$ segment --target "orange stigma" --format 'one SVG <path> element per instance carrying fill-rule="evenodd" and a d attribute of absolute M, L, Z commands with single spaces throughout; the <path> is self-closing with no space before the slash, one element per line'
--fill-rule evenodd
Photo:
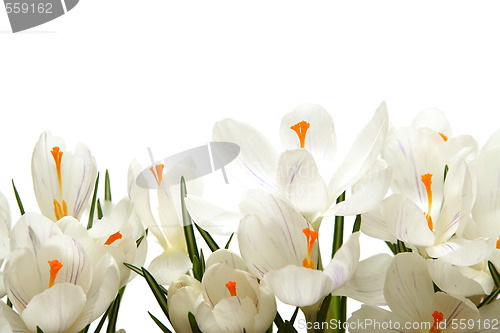
<path fill-rule="evenodd" d="M 163 171 L 164 166 L 163 164 L 159 164 L 154 167 L 150 167 L 150 170 L 153 174 L 158 185 L 159 187 L 162 181 Z M 156 173 L 155 171 L 156 168 Z"/>
<path fill-rule="evenodd" d="M 440 132 L 437 133 L 442 137 L 445 142 L 448 140 L 447 136 Z"/>
<path fill-rule="evenodd" d="M 62 188 L 61 169 L 61 165 L 62 157 L 63 153 L 58 146 L 56 146 L 52 148 L 51 152 L 53 157 L 56 164 L 56 168 L 57 172 L 59 185 L 60 191 L 62 194 Z"/>
<path fill-rule="evenodd" d="M 62 200 L 62 208 L 59 202 L 55 199 L 53 200 L 54 206 L 54 210 L 56 217 L 57 220 L 61 219 L 62 217 L 67 216 L 67 206 L 64 200 Z"/>
<path fill-rule="evenodd" d="M 54 285 L 55 281 L 56 278 L 59 271 L 63 266 L 62 263 L 57 260 L 51 260 L 53 261 L 48 261 L 48 263 L 50 267 L 50 275 L 49 288 L 50 288 Z"/>
<path fill-rule="evenodd" d="M 229 291 L 231 296 L 236 296 L 236 282 L 232 281 L 228 281 L 225 285 L 228 290 Z"/>
<path fill-rule="evenodd" d="M 305 143 L 306 133 L 310 126 L 310 124 L 309 123 L 305 121 L 302 121 L 290 127 L 290 129 L 294 130 L 298 136 L 300 141 L 300 148 L 304 148 L 305 147 Z"/>
<path fill-rule="evenodd" d="M 110 245 L 117 240 L 122 238 L 122 234 L 118 231 L 110 236 L 109 237 L 105 243 L 105 245 Z"/>
<path fill-rule="evenodd" d="M 318 232 L 314 231 L 309 228 L 304 228 L 303 231 L 307 239 L 307 241 L 308 257 L 303 259 L 303 267 L 313 269 L 315 269 L 314 261 L 312 259 L 312 252 L 314 244 L 318 237 Z"/>
<path fill-rule="evenodd" d="M 432 315 L 432 316 L 434 319 L 434 323 L 430 330 L 429 329 L 429 333 L 441 333 L 441 329 L 439 327 L 440 322 L 442 322 L 444 318 L 443 314 L 442 312 L 434 311 Z"/>
<path fill-rule="evenodd" d="M 431 215 L 432 199 L 432 192 L 431 188 L 432 180 L 431 180 L 433 175 L 429 173 L 428 173 L 421 176 L 421 180 L 425 186 L 427 194 L 428 202 L 428 213 L 426 213 L 426 217 L 430 231 L 434 231 L 433 227 L 433 223 Z"/>
<path fill-rule="evenodd" d="M 500 249 L 500 236 L 496 243 L 496 249 Z"/>

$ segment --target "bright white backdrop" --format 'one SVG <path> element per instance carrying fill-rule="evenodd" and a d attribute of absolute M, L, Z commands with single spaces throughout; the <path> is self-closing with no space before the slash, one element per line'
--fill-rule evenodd
<path fill-rule="evenodd" d="M 251 1 L 81 0 L 80 4 L 65 16 L 24 33 L 11 34 L 6 12 L 0 9 L 0 188 L 10 199 L 14 217 L 18 217 L 10 182 L 14 178 L 28 210 L 37 210 L 32 190 L 30 166 L 31 150 L 43 129 L 65 138 L 70 146 L 79 141 L 85 142 L 93 150 L 100 171 L 111 169 L 114 199 L 125 195 L 125 176 L 129 162 L 135 157 L 145 165 L 149 160 L 146 147 L 151 147 L 157 157 L 164 157 L 209 141 L 212 123 L 227 116 L 251 123 L 277 142 L 280 117 L 300 102 L 313 102 L 323 105 L 333 116 L 340 143 L 344 151 L 383 99 L 387 102 L 392 122 L 399 126 L 407 125 L 418 111 L 434 106 L 446 112 L 456 134 L 472 133 L 482 145 L 499 126 L 497 114 L 500 110 L 500 21 L 498 17 L 500 6 L 497 1 L 423 1 L 415 2 L 391 1 Z M 155 331 L 155 326 L 146 314 L 147 309 L 162 318 L 161 313 L 142 280 L 136 278 L 126 293 L 118 325 L 130 332 Z M 363 246 L 363 257 L 374 252 L 375 245 Z"/>

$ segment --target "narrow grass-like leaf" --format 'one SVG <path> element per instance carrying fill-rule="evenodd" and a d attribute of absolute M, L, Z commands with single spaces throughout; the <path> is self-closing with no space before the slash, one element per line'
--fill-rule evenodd
<path fill-rule="evenodd" d="M 200 260 L 202 275 L 202 277 L 206 269 L 205 265 L 205 261 L 204 256 L 202 249 L 200 249 Z"/>
<path fill-rule="evenodd" d="M 202 333 L 197 324 L 195 316 L 194 317 L 193 313 L 189 312 L 188 315 L 188 319 L 193 333 Z"/>
<path fill-rule="evenodd" d="M 7 304 L 11 309 L 13 306 L 13 305 L 9 298 L 7 298 Z"/>
<path fill-rule="evenodd" d="M 196 255 L 192 263 L 193 267 L 193 274 L 194 278 L 195 278 L 201 282 L 203 274 L 203 270 L 201 261 L 200 260 Z"/>
<path fill-rule="evenodd" d="M 277 333 L 297 333 L 297 331 L 289 321 L 285 321 L 278 329 Z"/>
<path fill-rule="evenodd" d="M 121 299 L 121 294 L 119 293 L 118 292 L 117 296 L 114 301 L 111 309 L 109 313 L 108 324 L 106 333 L 115 333 L 116 331 L 116 324 L 120 305 Z"/>
<path fill-rule="evenodd" d="M 488 267 L 491 275 L 495 283 L 496 287 L 496 288 L 500 288 L 500 275 L 494 264 L 490 261 L 488 261 Z"/>
<path fill-rule="evenodd" d="M 271 324 L 267 331 L 264 333 L 272 333 L 273 331 L 273 326 L 275 325 Z"/>
<path fill-rule="evenodd" d="M 102 219 L 103 215 L 102 207 L 100 201 L 100 199 L 97 199 L 97 214 L 98 220 Z"/>
<path fill-rule="evenodd" d="M 274 322 L 279 329 L 284 323 L 283 319 L 282 318 L 279 313 L 280 312 L 276 312 L 276 316 L 275 317 Z"/>
<path fill-rule="evenodd" d="M 487 304 L 489 304 L 492 302 L 497 298 L 500 293 L 500 288 L 495 288 L 492 293 L 483 300 L 477 307 L 478 309 Z"/>
<path fill-rule="evenodd" d="M 111 192 L 110 179 L 108 170 L 106 168 L 105 179 L 105 200 L 108 201 L 112 201 Z"/>
<path fill-rule="evenodd" d="M 90 325 L 89 323 L 84 329 L 79 332 L 80 333 L 87 333 L 89 331 Z"/>
<path fill-rule="evenodd" d="M 87 229 L 88 229 L 92 228 L 93 222 L 94 212 L 96 204 L 97 193 L 98 187 L 99 178 L 99 174 L 98 172 L 94 188 L 93 198 L 92 198 L 89 216 L 87 227 Z"/>
<path fill-rule="evenodd" d="M 296 308 L 290 320 L 290 323 L 293 325 L 295 321 L 298 314 L 299 308 L 300 307 L 296 307 Z"/>
<path fill-rule="evenodd" d="M 396 248 L 396 245 L 393 243 L 387 241 L 385 242 L 390 249 L 393 254 L 396 255 L 398 254 L 398 252 Z"/>
<path fill-rule="evenodd" d="M 111 304 L 101 318 L 101 319 L 98 324 L 94 332 L 95 333 L 100 333 L 101 330 L 104 325 L 104 323 L 106 319 L 108 316 L 109 312 L 111 309 L 114 303 L 113 301 Z"/>
<path fill-rule="evenodd" d="M 181 205 L 183 222 L 184 228 L 184 232 L 188 250 L 189 257 L 194 267 L 194 258 L 199 256 L 196 241 L 194 234 L 194 230 L 192 225 L 192 221 L 185 204 L 185 198 L 187 194 L 186 186 L 184 177 L 181 177 Z"/>
<path fill-rule="evenodd" d="M 225 246 L 225 249 L 228 249 L 231 242 L 233 238 L 234 234 L 233 232 L 230 236 L 229 240 L 228 241 Z"/>
<path fill-rule="evenodd" d="M 42 329 L 38 326 L 37 327 L 37 333 L 44 333 Z"/>
<path fill-rule="evenodd" d="M 161 289 L 159 285 L 151 274 L 143 267 L 142 266 L 143 275 L 146 280 L 156 299 L 160 307 L 168 319 L 170 320 L 169 315 L 167 301 L 167 299 L 164 293 Z"/>
<path fill-rule="evenodd" d="M 360 231 L 361 221 L 361 216 L 359 213 L 356 217 L 353 227 L 353 229 L 352 233 L 354 233 Z"/>
<path fill-rule="evenodd" d="M 444 174 L 444 181 L 446 180 L 447 174 L 449 170 L 449 169 L 448 165 L 445 165 Z"/>
<path fill-rule="evenodd" d="M 212 252 L 214 252 L 220 248 L 218 245 L 209 233 L 205 230 L 200 227 L 195 223 L 194 224 L 198 231 L 205 241 L 208 246 Z"/>
<path fill-rule="evenodd" d="M 13 178 L 12 181 L 12 183 L 16 199 L 18 206 L 20 210 L 21 215 L 24 215 L 25 213 L 24 206 L 23 208 L 22 202 L 19 195 L 15 185 L 14 182 Z"/>
<path fill-rule="evenodd" d="M 335 216 L 334 238 L 333 240 L 332 249 L 332 258 L 334 257 L 335 253 L 339 250 L 343 243 L 344 220 L 344 216 Z M 344 192 L 338 197 L 336 202 L 339 203 L 343 201 L 345 201 L 345 192 Z"/>
<path fill-rule="evenodd" d="M 143 271 L 139 268 L 133 265 L 126 263 L 124 263 L 125 266 L 130 269 L 137 274 L 143 277 L 144 277 Z M 168 291 L 161 285 L 159 285 L 160 288 L 165 295 L 168 295 Z"/>
<path fill-rule="evenodd" d="M 325 322 L 327 316 L 328 310 L 330 306 L 332 298 L 332 294 L 328 294 L 323 300 L 321 305 L 317 313 L 317 322 Z M 319 331 L 317 328 L 316 332 L 320 332 L 323 330 L 319 329 Z"/>
<path fill-rule="evenodd" d="M 153 320 L 164 333 L 173 333 L 162 323 L 153 315 L 148 311 L 148 313 Z"/>

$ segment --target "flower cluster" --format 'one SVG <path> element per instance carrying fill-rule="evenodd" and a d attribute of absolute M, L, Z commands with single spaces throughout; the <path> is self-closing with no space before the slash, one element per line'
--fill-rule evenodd
<path fill-rule="evenodd" d="M 225 188 L 239 203 L 233 206 L 215 194 L 206 195 L 196 180 L 170 187 L 166 180 L 184 170 L 156 162 L 144 169 L 134 160 L 128 167 L 128 195 L 116 204 L 112 204 L 109 180 L 106 176 L 104 201 L 96 200 L 98 178 L 95 160 L 87 147 L 81 144 L 72 152 L 67 151 L 62 139 L 43 133 L 33 152 L 32 173 L 35 193 L 41 213 L 25 213 L 16 190 L 21 216 L 11 229 L 11 213 L 5 197 L 0 196 L 0 296 L 7 296 L 6 303 L 0 302 L 0 321 L 13 332 L 88 332 L 91 323 L 101 317 L 96 332 L 108 321 L 108 332 L 115 332 L 117 313 L 125 286 L 134 276 L 142 275 L 165 315 L 165 321 L 149 314 L 162 332 L 271 332 L 274 326 L 281 332 L 295 332 L 303 326 L 309 332 L 331 332 L 333 322 L 337 332 L 500 332 L 500 203 L 500 130 L 480 149 L 472 135 L 453 136 L 451 126 L 441 111 L 431 108 L 420 113 L 409 127 L 391 127 L 386 106 L 383 102 L 360 132 L 343 158 L 336 157 L 337 143 L 332 117 L 319 105 L 303 104 L 284 116 L 280 124 L 281 150 L 271 144 L 265 136 L 249 125 L 229 118 L 214 124 L 212 141 L 228 142 L 239 148 L 234 160 L 226 166 L 229 179 L 242 185 Z M 361 248 L 368 237 L 386 244 L 389 253 L 375 253 L 360 262 Z M 151 234 L 163 249 L 145 268 L 147 245 Z M 326 224 L 333 224 L 333 240 L 330 253 L 318 244 L 325 239 Z M 363 303 L 348 319 L 345 311 L 348 298 Z M 296 307 L 293 317 L 282 319 L 279 302 Z M 295 321 L 299 310 L 303 311 L 307 326 Z M 220 240 L 228 240 L 225 248 L 218 246 Z M 139 180 L 146 177 L 150 187 Z"/>

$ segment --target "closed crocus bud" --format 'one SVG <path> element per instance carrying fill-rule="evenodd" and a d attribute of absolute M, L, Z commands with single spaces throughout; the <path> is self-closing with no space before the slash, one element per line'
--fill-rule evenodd
<path fill-rule="evenodd" d="M 189 312 L 194 314 L 196 302 L 202 293 L 202 285 L 199 281 L 192 277 L 187 275 L 184 275 L 170 285 L 168 292 L 168 304 L 170 320 L 176 332 L 192 332 L 188 317 Z"/>
<path fill-rule="evenodd" d="M 49 132 L 44 132 L 35 146 L 32 157 L 32 173 L 35 195 L 42 214 L 54 221 L 58 220 L 65 216 L 72 216 L 79 219 L 88 204 L 96 178 L 97 172 L 95 160 L 89 149 L 84 144 L 78 144 L 73 152 L 65 150 L 65 141 L 61 138 L 52 136 Z"/>

